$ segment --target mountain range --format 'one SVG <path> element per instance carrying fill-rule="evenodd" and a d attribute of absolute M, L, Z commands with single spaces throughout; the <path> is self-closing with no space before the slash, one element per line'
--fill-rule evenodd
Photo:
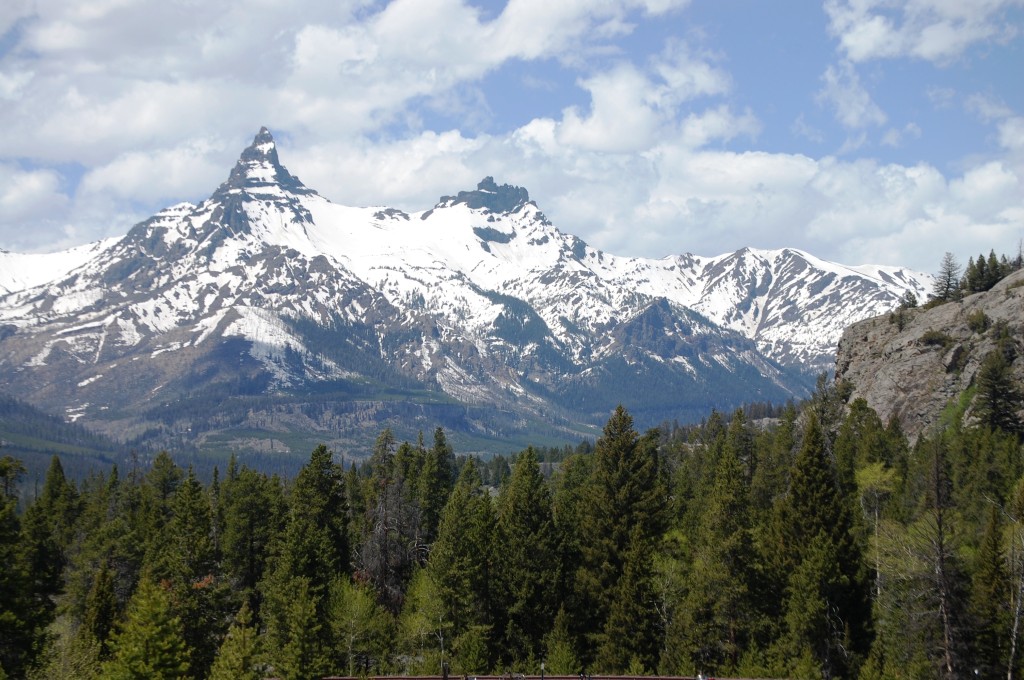
<path fill-rule="evenodd" d="M 853 322 L 890 311 L 908 291 L 923 299 L 932 286 L 931 276 L 896 267 L 838 265 L 794 249 L 742 250 L 712 258 L 686 254 L 656 259 L 614 256 L 558 230 L 522 188 L 497 183 L 490 177 L 417 213 L 386 207 L 347 207 L 333 203 L 305 185 L 281 164 L 270 132 L 264 127 L 242 154 L 227 180 L 202 203 L 175 205 L 136 225 L 124 236 L 53 254 L 0 253 L 0 385 L 14 396 L 123 441 L 185 449 L 305 453 L 317 441 L 357 456 L 386 425 L 404 437 L 442 425 L 460 441 L 460 451 L 508 449 L 521 442 L 560 442 L 593 434 L 617 403 L 626 404 L 640 426 L 701 418 L 709 412 L 755 401 L 777 402 L 806 395 L 817 373 L 833 369 L 838 336 Z"/>

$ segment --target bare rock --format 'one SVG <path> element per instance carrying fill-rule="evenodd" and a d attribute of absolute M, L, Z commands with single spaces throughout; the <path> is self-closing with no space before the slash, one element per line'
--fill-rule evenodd
<path fill-rule="evenodd" d="M 836 379 L 853 385 L 850 400 L 863 397 L 885 422 L 895 414 L 911 441 L 938 422 L 946 406 L 973 385 L 983 358 L 996 347 L 999 333 L 1008 334 L 1016 349 L 1012 370 L 1017 382 L 1024 381 L 1024 273 L 1023 269 L 1003 279 L 992 290 L 930 308 L 899 310 L 853 324 L 844 331 L 839 343 L 836 364 Z"/>

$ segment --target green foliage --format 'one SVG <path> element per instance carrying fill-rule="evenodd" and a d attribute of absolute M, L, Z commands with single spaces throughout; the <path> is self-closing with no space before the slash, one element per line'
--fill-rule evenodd
<path fill-rule="evenodd" d="M 591 660 L 602 640 L 614 598 L 618 592 L 630 543 L 635 540 L 648 545 L 658 537 L 663 528 L 666 491 L 659 463 L 656 441 L 651 437 L 640 438 L 633 428 L 632 418 L 624 408 L 619 406 L 606 424 L 603 436 L 597 441 L 593 468 L 587 487 L 589 511 L 580 517 L 580 525 L 576 530 L 588 538 L 580 544 L 580 565 L 576 572 L 576 588 L 581 626 L 586 632 L 581 658 L 585 661 Z"/>
<path fill-rule="evenodd" d="M 910 449 L 895 419 L 884 425 L 867 405 L 823 378 L 809 403 L 762 410 L 758 423 L 745 411 L 712 414 L 702 424 L 639 434 L 625 408 L 616 409 L 595 445 L 532 450 L 487 461 L 455 457 L 441 430 L 432 445 L 397 443 L 390 431 L 382 433 L 372 462 L 344 470 L 319 446 L 293 482 L 270 477 L 232 461 L 225 476 L 205 485 L 163 453 L 147 467 L 135 460 L 123 479 L 116 469 L 71 484 L 58 461 L 19 514 L 19 460 L 0 458 L 0 668 L 12 677 L 164 676 L 301 678 L 340 675 L 536 672 L 544 661 L 547 674 L 654 672 L 764 677 L 896 678 L 965 675 L 1000 677 L 1021 669 L 1018 603 L 1024 578 L 1024 458 L 1018 433 L 988 426 L 979 416 L 989 383 L 982 381 L 953 403 L 941 424 Z M 995 324 L 992 332 L 1006 361 L 1014 347 L 1008 324 Z M 137 670 L 159 656 L 169 659 L 158 669 Z M 161 654 L 139 654 L 154 639 Z"/>
<path fill-rule="evenodd" d="M 471 460 L 463 468 L 461 475 L 442 513 L 437 539 L 431 551 L 431 557 L 426 567 L 427 574 L 440 594 L 445 610 L 442 616 L 452 623 L 452 635 L 460 637 L 474 630 L 471 636 L 463 641 L 468 651 L 470 640 L 487 641 L 496 615 L 495 586 L 494 542 L 496 519 L 491 500 L 482 489 L 475 462 Z M 488 643 L 483 660 L 484 666 L 489 667 L 492 660 L 491 648 Z M 475 665 L 480 659 L 463 659 L 466 664 Z"/>
<path fill-rule="evenodd" d="M 979 420 L 988 428 L 1016 434 L 1024 434 L 1024 425 L 1017 413 L 1024 405 L 1024 394 L 1014 381 L 1006 351 L 999 348 L 989 353 L 983 360 L 977 376 L 977 408 Z"/>
<path fill-rule="evenodd" d="M 368 673 L 371 669 L 382 674 L 388 667 L 387 659 L 390 643 L 393 638 L 393 622 L 388 612 L 377 603 L 375 595 L 369 587 L 354 583 L 346 577 L 339 577 L 332 582 L 330 592 L 329 620 L 336 653 L 336 668 L 344 668 L 349 676 Z"/>
<path fill-rule="evenodd" d="M 517 457 L 508 485 L 504 487 L 498 502 L 495 551 L 499 557 L 494 566 L 498 631 L 504 659 L 510 662 L 524 661 L 539 655 L 542 641 L 558 610 L 560 565 L 559 538 L 554 522 L 550 493 L 540 471 L 535 451 L 528 449 Z"/>
<path fill-rule="evenodd" d="M 253 625 L 248 603 L 244 602 L 219 649 L 210 671 L 209 680 L 261 680 L 264 675 L 259 657 L 257 631 Z"/>
<path fill-rule="evenodd" d="M 990 320 L 982 309 L 978 309 L 967 316 L 967 325 L 974 333 L 984 333 L 988 328 L 990 324 Z"/>
<path fill-rule="evenodd" d="M 112 658 L 102 666 L 102 678 L 113 680 L 137 680 L 176 679 L 186 677 L 189 666 L 189 651 L 184 641 L 180 619 L 173 613 L 169 596 L 164 590 L 147 579 L 142 579 L 129 606 L 126 619 L 114 635 L 111 644 Z"/>
<path fill-rule="evenodd" d="M 960 300 L 960 275 L 961 267 L 952 253 L 946 252 L 943 257 L 935 281 L 932 292 L 933 300 L 940 302 Z"/>
<path fill-rule="evenodd" d="M 934 346 L 946 348 L 953 343 L 952 337 L 945 333 L 934 329 L 929 329 L 922 334 L 920 341 L 923 344 L 927 346 Z"/>

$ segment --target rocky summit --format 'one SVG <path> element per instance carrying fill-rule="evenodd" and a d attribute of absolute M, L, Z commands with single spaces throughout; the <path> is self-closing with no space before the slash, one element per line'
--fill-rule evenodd
<path fill-rule="evenodd" d="M 19 398 L 126 441 L 209 450 L 306 451 L 320 441 L 344 452 L 366 450 L 381 427 L 448 428 L 464 451 L 501 449 L 524 442 L 561 442 L 592 432 L 618 403 L 625 403 L 642 427 L 670 419 L 689 420 L 751 401 L 778 401 L 805 395 L 816 373 L 832 369 L 838 337 L 847 324 L 893 310 L 907 290 L 923 298 L 931 277 L 894 267 L 838 265 L 792 249 L 769 251 L 745 249 L 713 258 L 687 254 L 652 259 L 612 256 L 558 230 L 523 189 L 486 178 L 473 190 L 458 192 L 417 213 L 384 206 L 356 208 L 337 205 L 304 185 L 281 164 L 272 135 L 265 127 L 242 153 L 230 176 L 205 202 L 175 205 L 134 226 L 125 237 L 50 255 L 0 254 L 0 385 Z"/>

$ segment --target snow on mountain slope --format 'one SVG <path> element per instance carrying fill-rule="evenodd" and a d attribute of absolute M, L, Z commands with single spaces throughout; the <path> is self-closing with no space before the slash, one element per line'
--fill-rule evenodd
<path fill-rule="evenodd" d="M 790 396 L 806 388 L 800 373 L 830 368 L 837 337 L 848 323 L 892 309 L 906 289 L 923 297 L 928 277 L 895 268 L 837 266 L 796 250 L 761 251 L 746 249 L 712 258 L 684 254 L 661 259 L 627 258 L 604 253 L 556 229 L 522 189 L 484 179 L 475 190 L 444 197 L 431 209 L 410 214 L 385 207 L 354 208 L 334 204 L 304 185 L 280 164 L 272 137 L 265 128 L 242 154 L 227 180 L 203 203 L 172 206 L 136 226 L 122 239 L 49 256 L 0 255 L 14 264 L 0 281 L 0 374 L 38 402 L 98 420 L 110 409 L 136 413 L 143 406 L 189 397 L 196 389 L 266 393 L 309 389 L 316 384 L 379 385 L 383 388 L 439 390 L 457 400 L 535 416 L 598 421 L 636 386 L 659 380 L 665 393 L 638 388 L 634 398 L 650 405 L 649 418 L 670 417 L 681 410 Z M 25 274 L 27 257 L 51 257 L 48 276 Z"/>
<path fill-rule="evenodd" d="M 0 250 L 0 295 L 38 286 L 65 278 L 72 271 L 119 241 L 118 237 L 76 247 L 68 250 L 42 254 L 21 254 Z"/>

